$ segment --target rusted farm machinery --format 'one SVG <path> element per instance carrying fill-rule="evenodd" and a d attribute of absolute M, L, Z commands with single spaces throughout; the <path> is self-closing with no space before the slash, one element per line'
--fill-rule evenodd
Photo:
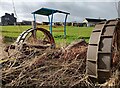
<path fill-rule="evenodd" d="M 114 20 L 109 20 L 105 22 L 100 23 L 95 26 L 95 28 L 92 33 L 89 41 L 87 56 L 86 70 L 86 74 L 91 78 L 91 80 L 96 82 L 97 80 L 99 83 L 103 83 L 110 78 L 115 69 L 115 67 L 119 65 L 118 63 L 120 62 L 120 19 L 112 19 Z"/>
<path fill-rule="evenodd" d="M 90 79 L 94 82 L 103 83 L 107 81 L 118 68 L 120 64 L 120 19 L 112 19 L 114 20 L 109 20 L 105 22 L 98 23 L 95 27 L 95 29 L 93 30 L 89 41 L 87 53 L 86 68 L 86 73 Z M 45 29 L 43 28 L 37 28 L 35 29 L 31 28 L 20 34 L 21 35 L 17 38 L 16 43 L 17 45 L 24 44 L 26 41 L 29 46 L 29 44 L 33 47 L 47 48 L 48 47 L 55 48 L 55 42 L 53 37 L 51 33 Z M 34 34 L 34 30 L 36 32 L 40 31 L 46 36 L 45 39 L 44 38 L 41 43 L 39 40 L 40 39 L 35 38 L 33 32 Z M 35 44 L 34 46 L 34 42 L 38 44 L 38 46 Z M 28 41 L 31 40 L 33 41 Z M 43 45 L 40 45 L 41 44 Z M 47 45 L 49 46 L 46 46 Z"/>
<path fill-rule="evenodd" d="M 114 20 L 110 20 L 103 22 L 99 23 L 96 25 L 94 30 L 93 30 L 89 41 L 87 54 L 86 67 L 86 73 L 94 83 L 95 82 L 103 83 L 111 77 L 112 73 L 116 70 L 115 68 L 119 65 L 120 59 L 120 19 L 112 19 Z M 35 25 L 34 27 L 27 30 L 20 34 L 20 35 L 17 39 L 16 44 L 19 45 L 24 43 L 27 42 L 27 44 L 31 44 L 34 47 L 41 47 L 45 46 L 46 47 L 45 45 L 49 45 L 51 48 L 55 48 L 55 43 L 54 39 L 52 35 L 52 31 L 51 26 L 52 28 L 52 21 L 51 23 L 50 32 L 43 28 L 37 28 Z M 53 14 L 53 13 L 58 12 L 67 14 L 66 17 L 65 21 L 65 25 L 66 27 L 66 22 L 67 16 L 69 13 L 62 12 L 60 11 L 47 9 L 44 9 L 33 12 L 39 14 L 44 12 L 43 16 L 47 10 L 48 15 L 47 16 L 50 14 L 54 15 Z M 41 41 L 37 38 L 36 37 L 36 32 L 37 32 L 40 31 L 46 36 Z M 64 33 L 65 31 L 65 37 L 66 35 L 66 29 L 65 27 Z M 36 42 L 39 46 L 34 45 Z M 41 46 L 38 44 L 42 44 L 40 43 L 44 44 Z M 45 10 L 45 12 L 43 11 Z M 51 12 L 52 11 L 54 12 Z"/>
<path fill-rule="evenodd" d="M 28 44 L 34 47 L 40 47 L 41 46 L 42 47 L 47 45 L 48 47 L 55 48 L 55 42 L 53 37 L 50 33 L 50 32 L 43 28 L 37 28 L 35 29 L 31 28 L 21 33 L 17 39 L 16 42 L 18 45 L 21 44 L 26 43 L 24 42 L 30 43 Z M 43 33 L 44 35 L 43 39 L 40 39 L 36 37 L 37 35 L 37 33 L 35 37 L 34 35 L 34 31 L 37 32 L 39 31 Z M 35 46 L 36 45 L 38 46 Z"/>
<path fill-rule="evenodd" d="M 95 28 L 92 33 L 89 41 L 87 55 L 86 69 L 86 73 L 90 78 L 92 81 L 96 82 L 103 83 L 111 77 L 112 73 L 117 69 L 114 68 L 119 65 L 120 57 L 120 19 L 112 19 L 114 20 L 109 20 L 105 22 L 102 22 L 96 25 Z M 35 30 L 39 31 L 38 30 L 43 32 L 47 37 L 47 41 L 42 41 L 48 43 L 52 46 L 51 47 L 55 45 L 54 39 L 50 32 L 45 29 L 41 28 L 36 28 Z M 31 33 L 33 33 L 34 29 L 28 29 L 19 36 L 16 42 L 19 44 L 19 43 L 23 43 L 26 39 L 28 34 Z M 36 39 L 33 40 L 36 41 Z"/>

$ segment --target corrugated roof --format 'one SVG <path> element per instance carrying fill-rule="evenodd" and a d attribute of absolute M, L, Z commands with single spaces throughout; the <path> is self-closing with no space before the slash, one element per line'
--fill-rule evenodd
<path fill-rule="evenodd" d="M 34 14 L 38 14 L 48 16 L 52 14 L 53 13 L 57 13 L 58 12 L 59 13 L 70 14 L 70 13 L 57 10 L 46 8 L 42 8 L 34 12 L 31 13 Z"/>

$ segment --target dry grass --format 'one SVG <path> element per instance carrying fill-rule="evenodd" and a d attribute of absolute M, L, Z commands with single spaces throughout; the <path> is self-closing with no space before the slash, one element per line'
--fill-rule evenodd
<path fill-rule="evenodd" d="M 67 48 L 63 49 L 59 49 L 51 50 L 52 49 L 43 50 L 29 49 L 30 51 L 28 55 L 25 54 L 25 51 L 20 51 L 13 54 L 10 54 L 9 58 L 10 59 L 6 58 L 7 60 L 6 61 L 1 64 L 3 64 L 2 71 L 2 82 L 4 86 L 35 86 L 33 85 L 40 86 L 74 86 L 79 85 L 80 87 L 81 83 L 83 86 L 88 86 L 87 76 L 85 74 L 85 64 L 86 57 L 87 45 L 85 42 L 81 42 L 79 46 L 75 47 Z"/>
<path fill-rule="evenodd" d="M 45 86 L 64 86 L 68 87 L 68 86 L 72 88 L 73 87 L 90 87 L 92 88 L 96 86 L 103 87 L 112 85 L 113 86 L 119 86 L 120 82 L 119 80 L 119 76 L 115 74 L 112 78 L 105 83 L 100 85 L 91 81 L 85 73 L 86 71 L 86 57 L 87 47 L 87 43 L 83 41 L 80 41 L 73 43 L 68 46 L 64 48 L 56 49 L 52 50 L 50 49 L 42 50 L 44 49 L 26 48 L 19 51 L 18 52 L 17 48 L 8 52 L 11 52 L 9 57 L 3 58 L 4 61 L 0 64 L 2 64 L 2 85 L 5 86 L 34 86 L 38 88 L 38 87 Z"/>

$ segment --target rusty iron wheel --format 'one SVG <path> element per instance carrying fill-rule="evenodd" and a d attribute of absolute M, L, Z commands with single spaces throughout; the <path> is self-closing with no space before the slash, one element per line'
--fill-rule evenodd
<path fill-rule="evenodd" d="M 48 44 L 52 45 L 50 46 L 55 48 L 55 42 L 53 37 L 48 30 L 47 30 L 43 28 L 39 28 L 33 29 L 31 28 L 21 33 L 17 39 L 16 43 L 19 45 L 19 44 L 23 43 L 27 42 L 25 43 L 34 44 L 40 44 L 44 45 Z M 35 30 L 36 36 L 33 35 L 33 34 Z"/>
<path fill-rule="evenodd" d="M 114 20 L 109 20 L 105 22 L 100 23 L 95 26 L 95 28 L 92 33 L 90 39 L 88 47 L 87 58 L 86 69 L 86 73 L 91 79 L 92 80 L 95 82 L 103 83 L 107 81 L 111 77 L 112 73 L 112 72 L 116 70 L 112 68 L 116 68 L 116 67 L 119 62 L 120 52 L 119 54 L 120 50 L 120 46 L 118 42 L 120 39 L 119 40 L 120 34 L 119 35 L 120 29 L 120 20 L 118 19 L 112 19 Z"/>

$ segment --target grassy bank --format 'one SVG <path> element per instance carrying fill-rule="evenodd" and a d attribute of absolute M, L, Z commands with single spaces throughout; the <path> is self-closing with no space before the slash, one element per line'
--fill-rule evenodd
<path fill-rule="evenodd" d="M 63 27 L 53 27 L 53 33 L 53 35 L 55 39 L 56 44 L 59 46 L 63 46 L 70 43 L 75 40 L 77 40 L 83 38 L 88 42 L 92 31 L 93 29 L 93 27 L 78 27 L 68 26 L 67 29 L 67 36 L 65 40 L 64 37 L 64 33 L 59 31 L 63 30 Z M 19 35 L 21 33 L 25 30 L 28 30 L 26 29 L 31 28 L 31 26 L 2 26 L 2 31 L 1 29 L 2 35 L 4 38 L 4 43 L 9 44 L 14 42 Z M 49 30 L 49 27 L 47 26 L 38 26 L 41 27 L 45 28 Z M 56 32 L 54 32 L 54 31 L 58 31 Z"/>

